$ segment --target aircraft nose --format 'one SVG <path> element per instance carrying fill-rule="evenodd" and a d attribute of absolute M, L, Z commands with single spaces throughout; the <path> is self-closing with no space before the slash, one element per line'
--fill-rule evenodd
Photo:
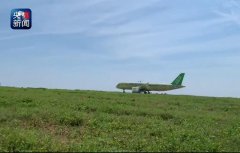
<path fill-rule="evenodd" d="M 122 83 L 118 83 L 116 86 L 116 88 L 121 89 L 122 89 Z"/>
<path fill-rule="evenodd" d="M 116 86 L 116 88 L 119 88 L 119 84 L 120 86 L 119 82 Z"/>

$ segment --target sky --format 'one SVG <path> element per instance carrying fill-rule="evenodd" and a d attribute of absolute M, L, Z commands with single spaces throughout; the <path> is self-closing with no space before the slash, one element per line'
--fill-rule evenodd
<path fill-rule="evenodd" d="M 187 87 L 167 92 L 171 94 L 228 97 L 240 97 L 240 0 L 135 0 L 36 0 L 32 1 L 22 0 L 2 0 L 0 7 L 0 81 L 2 86 L 29 87 L 35 87 L 113 91 L 120 91 L 115 87 L 118 82 L 144 82 L 169 84 L 182 72 L 186 73 L 183 84 Z M 10 26 L 10 11 L 15 8 L 30 8 L 32 12 L 32 28 L 28 30 L 13 30 Z"/>

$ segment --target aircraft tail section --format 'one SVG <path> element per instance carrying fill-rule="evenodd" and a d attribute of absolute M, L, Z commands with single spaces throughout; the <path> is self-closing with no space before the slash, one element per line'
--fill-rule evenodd
<path fill-rule="evenodd" d="M 184 77 L 185 73 L 180 73 L 182 74 L 179 74 L 177 78 L 170 84 L 174 85 L 182 85 L 182 84 Z"/>

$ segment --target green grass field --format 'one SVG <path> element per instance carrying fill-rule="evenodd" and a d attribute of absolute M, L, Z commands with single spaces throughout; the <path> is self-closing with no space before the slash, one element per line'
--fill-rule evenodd
<path fill-rule="evenodd" d="M 52 90 L 41 88 L 36 89 L 30 88 L 20 88 L 0 87 L 0 151 L 240 151 L 240 99 L 232 98 L 223 98 L 169 95 L 151 94 L 153 95 L 135 94 L 126 94 L 114 92 L 89 91 L 73 90 Z"/>

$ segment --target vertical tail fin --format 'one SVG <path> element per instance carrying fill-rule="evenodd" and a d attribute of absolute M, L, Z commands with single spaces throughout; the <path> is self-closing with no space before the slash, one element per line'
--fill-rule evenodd
<path fill-rule="evenodd" d="M 170 84 L 174 85 L 182 85 L 182 82 L 184 78 L 185 73 L 180 73 L 182 74 L 179 74 L 177 78 Z"/>

